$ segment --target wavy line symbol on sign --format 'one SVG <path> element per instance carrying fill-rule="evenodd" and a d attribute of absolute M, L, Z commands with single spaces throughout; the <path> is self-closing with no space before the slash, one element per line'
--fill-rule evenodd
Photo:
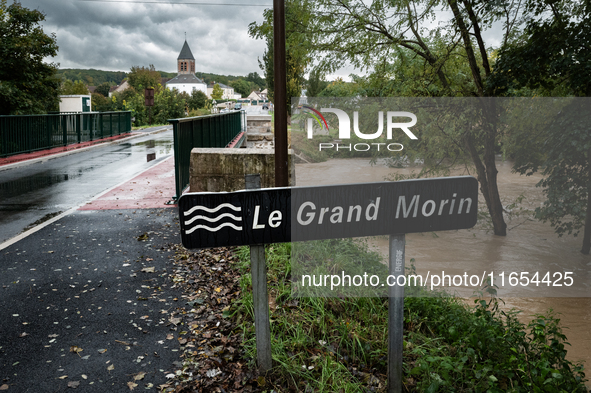
<path fill-rule="evenodd" d="M 201 215 L 197 215 L 184 221 L 185 226 L 190 225 L 199 220 L 203 220 L 209 223 L 216 223 L 224 218 L 237 221 L 238 226 L 233 222 L 224 222 L 214 227 L 206 225 L 202 223 L 194 226 L 189 229 L 185 229 L 185 234 L 190 234 L 198 229 L 203 229 L 212 232 L 216 232 L 222 228 L 229 227 L 240 232 L 242 228 L 241 224 L 242 218 L 231 213 L 223 212 L 217 216 L 211 217 Z M 185 217 L 191 216 L 194 212 L 203 211 L 209 213 L 216 213 L 225 207 L 239 213 L 241 212 L 241 207 L 235 206 L 229 203 L 224 203 L 214 208 L 209 208 L 198 205 L 183 213 Z"/>

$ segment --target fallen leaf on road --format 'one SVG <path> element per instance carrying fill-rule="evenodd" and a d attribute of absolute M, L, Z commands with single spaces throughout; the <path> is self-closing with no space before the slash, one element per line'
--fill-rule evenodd
<path fill-rule="evenodd" d="M 25 332 L 22 333 L 18 336 L 21 338 L 28 336 L 29 334 Z"/>
<path fill-rule="evenodd" d="M 69 389 L 70 388 L 74 388 L 75 389 L 79 386 L 80 382 L 78 381 L 72 381 L 68 382 L 68 384 Z"/>
<path fill-rule="evenodd" d="M 130 390 L 135 390 L 133 389 L 139 385 L 133 382 L 128 382 L 127 384 Z"/>
<path fill-rule="evenodd" d="M 222 373 L 219 369 L 219 368 L 215 369 L 211 369 L 206 372 L 206 375 L 210 378 L 212 378 Z"/>
<path fill-rule="evenodd" d="M 179 324 L 181 322 L 181 318 L 171 318 L 170 321 L 172 323 L 175 325 Z"/>
<path fill-rule="evenodd" d="M 61 379 L 62 379 L 62 380 L 67 378 L 69 376 L 65 375 L 58 378 Z"/>
<path fill-rule="evenodd" d="M 6 384 L 4 384 L 0 386 L 0 390 L 6 390 L 10 387 Z"/>
<path fill-rule="evenodd" d="M 107 370 L 110 371 L 114 370 L 114 365 L 112 364 L 108 366 Z"/>
<path fill-rule="evenodd" d="M 101 354 L 105 353 L 107 350 L 108 349 L 100 349 L 97 351 Z"/>
<path fill-rule="evenodd" d="M 134 381 L 142 380 L 145 376 L 145 372 L 139 372 L 138 374 L 134 375 Z"/>
<path fill-rule="evenodd" d="M 70 352 L 77 353 L 82 352 L 83 350 L 83 349 L 77 346 L 71 346 L 70 348 Z"/>
<path fill-rule="evenodd" d="M 168 340 L 172 340 L 174 337 L 174 335 L 172 334 L 168 334 L 167 337 Z"/>
<path fill-rule="evenodd" d="M 82 373 L 81 377 L 86 380 L 88 378 L 87 375 L 83 374 Z"/>
<path fill-rule="evenodd" d="M 142 272 L 153 273 L 155 272 L 155 267 L 146 267 L 141 269 Z"/>
<path fill-rule="evenodd" d="M 144 233 L 138 237 L 137 240 L 140 241 L 144 241 L 148 239 L 149 237 L 147 233 Z"/>

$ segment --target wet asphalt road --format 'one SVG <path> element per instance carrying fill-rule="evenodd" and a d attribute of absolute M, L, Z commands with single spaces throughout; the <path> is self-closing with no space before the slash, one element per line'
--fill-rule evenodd
<path fill-rule="evenodd" d="M 45 220 L 69 209 L 80 205 L 104 191 L 130 178 L 173 154 L 172 139 L 172 130 L 164 132 L 133 138 L 120 143 L 99 145 L 88 150 L 54 158 L 49 157 L 41 162 L 5 170 L 0 170 L 0 243 L 12 238 L 37 222 Z"/>
<path fill-rule="evenodd" d="M 0 257 L 0 385 L 8 386 L 7 392 L 30 393 L 67 392 L 74 388 L 87 393 L 126 392 L 137 383 L 137 390 L 156 392 L 159 385 L 168 382 L 167 375 L 180 366 L 179 347 L 180 331 L 187 329 L 170 318 L 173 312 L 184 305 L 180 290 L 173 287 L 170 277 L 174 252 L 169 250 L 170 243 L 177 243 L 179 230 L 176 208 L 157 209 L 85 211 L 76 211 L 1 251 Z"/>

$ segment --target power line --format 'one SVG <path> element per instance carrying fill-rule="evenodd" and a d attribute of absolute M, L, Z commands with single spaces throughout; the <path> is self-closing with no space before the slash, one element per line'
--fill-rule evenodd
<path fill-rule="evenodd" d="M 90 2 L 113 3 L 130 3 L 153 4 L 157 4 L 180 5 L 193 5 L 216 6 L 233 6 L 256 7 L 271 7 L 273 4 L 257 4 L 235 3 L 219 3 L 197 2 L 182 2 L 160 1 L 154 1 L 132 0 L 128 1 L 124 0 L 77 0 L 80 2 Z"/>

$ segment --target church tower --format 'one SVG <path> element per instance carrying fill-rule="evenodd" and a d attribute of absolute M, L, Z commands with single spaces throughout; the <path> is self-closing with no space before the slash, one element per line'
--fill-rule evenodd
<path fill-rule="evenodd" d="M 185 40 L 184 44 L 179 55 L 177 59 L 178 70 L 178 74 L 195 74 L 195 58 L 194 58 L 186 40 Z"/>

